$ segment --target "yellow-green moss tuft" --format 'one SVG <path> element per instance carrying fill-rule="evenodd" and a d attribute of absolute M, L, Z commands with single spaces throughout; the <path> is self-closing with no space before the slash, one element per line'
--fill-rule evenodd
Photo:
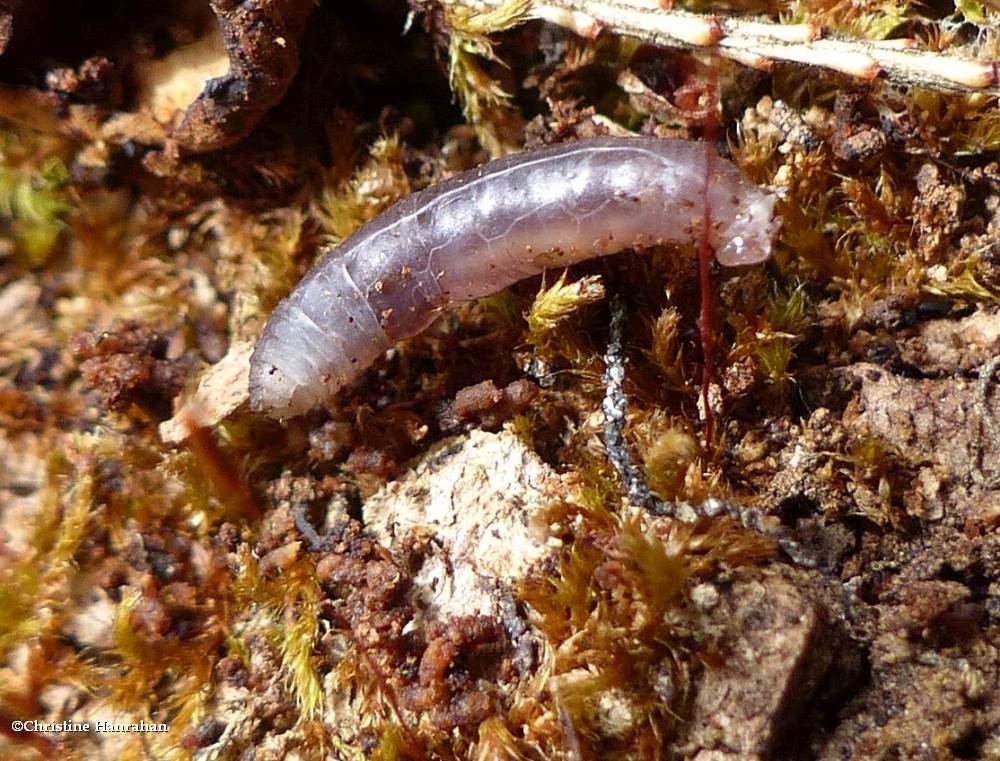
<path fill-rule="evenodd" d="M 54 249 L 60 235 L 65 228 L 65 217 L 71 208 L 70 197 L 66 191 L 70 176 L 61 154 L 66 152 L 62 141 L 43 138 L 23 131 L 11 131 L 0 125 L 0 219 L 3 223 L 4 232 L 0 236 L 0 254 L 12 254 L 23 267 L 34 268 L 43 265 Z"/>
<path fill-rule="evenodd" d="M 410 193 L 411 189 L 409 179 L 403 167 L 403 155 L 398 136 L 392 135 L 377 139 L 371 146 L 369 159 L 346 180 L 327 183 L 321 190 L 315 204 L 314 213 L 325 235 L 325 242 L 331 245 L 338 245 L 359 227 L 389 206 Z"/>

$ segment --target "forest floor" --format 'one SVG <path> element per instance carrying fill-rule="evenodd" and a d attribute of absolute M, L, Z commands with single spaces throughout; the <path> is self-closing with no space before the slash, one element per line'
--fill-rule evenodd
<path fill-rule="evenodd" d="M 996 64 L 956 64 L 1000 58 L 993 7 L 969 1 L 942 9 L 876 1 L 686 5 L 704 27 L 737 37 L 740 13 L 813 24 L 882 62 L 872 73 L 848 55 L 813 67 L 774 60 L 749 69 L 705 47 L 692 53 L 640 41 L 555 2 L 541 22 L 516 0 L 473 13 L 463 1 L 330 3 L 291 0 L 135 5 L 123 16 L 110 6 L 0 3 L 0 755 L 5 759 L 695 759 L 699 760 L 1000 759 L 1000 134 Z M 649 246 L 536 277 L 443 314 L 427 331 L 394 347 L 357 382 L 303 416 L 276 422 L 248 408 L 248 356 L 271 310 L 323 251 L 404 196 L 503 154 L 593 136 L 630 134 L 711 141 L 755 182 L 775 194 L 781 227 L 767 263 L 711 270 L 711 343 L 700 341 L 699 246 Z M 624 442 L 607 437 L 605 365 L 616 302 L 624 305 Z M 654 506 L 630 503 L 620 466 L 628 460 Z M 916 40 L 892 61 L 886 36 Z M 14 722 L 75 723 L 19 732 Z M 716 369 L 704 397 L 705 352 Z M 97 722 L 150 726 L 108 730 Z"/>

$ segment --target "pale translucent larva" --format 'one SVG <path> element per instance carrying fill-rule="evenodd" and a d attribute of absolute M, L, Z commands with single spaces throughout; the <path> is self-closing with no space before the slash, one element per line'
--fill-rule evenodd
<path fill-rule="evenodd" d="M 326 253 L 271 315 L 251 358 L 250 395 L 252 408 L 281 418 L 300 414 L 354 380 L 392 344 L 421 332 L 447 307 L 494 292 L 551 267 L 560 267 L 634 246 L 700 240 L 705 217 L 705 174 L 710 163 L 712 176 L 707 199 L 712 224 L 707 237 L 723 265 L 753 264 L 768 258 L 777 224 L 773 217 L 774 196 L 757 187 L 733 164 L 714 155 L 708 162 L 703 143 L 642 137 L 589 139 L 504 157 L 407 197 L 356 231 L 342 245 Z"/>

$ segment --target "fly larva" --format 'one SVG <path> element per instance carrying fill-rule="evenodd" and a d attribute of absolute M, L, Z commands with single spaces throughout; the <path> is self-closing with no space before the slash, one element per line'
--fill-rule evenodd
<path fill-rule="evenodd" d="M 392 344 L 423 331 L 445 308 L 498 291 L 543 270 L 621 251 L 631 246 L 699 240 L 706 215 L 712 221 L 707 237 L 722 265 L 752 264 L 768 258 L 777 223 L 773 218 L 774 197 L 757 187 L 733 163 L 712 157 L 713 178 L 707 198 L 710 215 L 705 213 L 706 150 L 700 142 L 634 137 L 589 139 L 501 158 L 407 197 L 360 228 L 337 248 L 327 252 L 271 315 L 251 358 L 250 395 L 252 408 L 281 418 L 300 414 L 354 380 Z"/>

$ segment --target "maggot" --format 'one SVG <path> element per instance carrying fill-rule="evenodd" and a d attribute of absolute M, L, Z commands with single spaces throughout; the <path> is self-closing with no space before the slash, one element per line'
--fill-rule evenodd
<path fill-rule="evenodd" d="M 252 353 L 249 396 L 254 409 L 282 418 L 300 414 L 354 380 L 394 343 L 423 331 L 445 308 L 495 292 L 546 269 L 614 253 L 641 243 L 680 243 L 702 239 L 705 218 L 712 220 L 707 238 L 722 265 L 752 264 L 768 258 L 777 224 L 773 214 L 775 197 L 751 182 L 733 163 L 707 153 L 703 143 L 646 137 L 588 139 L 504 157 L 408 196 L 366 224 L 337 247 L 326 253 L 272 314 Z M 706 198 L 705 175 L 712 172 Z"/>

